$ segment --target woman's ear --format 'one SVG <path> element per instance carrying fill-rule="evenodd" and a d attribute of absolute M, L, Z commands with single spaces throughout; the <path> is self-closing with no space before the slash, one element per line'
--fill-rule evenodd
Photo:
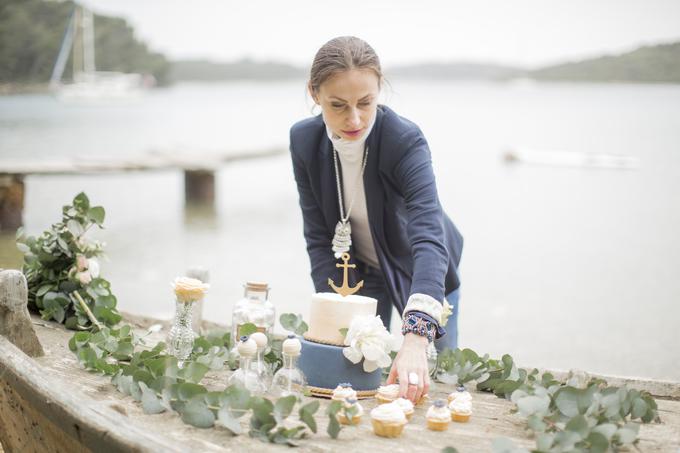
<path fill-rule="evenodd" d="M 308 90 L 309 93 L 315 103 L 315 104 L 320 105 L 318 98 L 318 96 L 313 89 L 311 85 L 311 82 L 308 82 L 307 86 Z"/>

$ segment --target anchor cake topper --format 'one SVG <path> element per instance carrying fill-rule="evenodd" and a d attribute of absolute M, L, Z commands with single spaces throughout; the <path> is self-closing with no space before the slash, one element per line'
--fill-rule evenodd
<path fill-rule="evenodd" d="M 364 281 L 362 280 L 358 282 L 356 286 L 350 287 L 348 283 L 348 268 L 356 268 L 356 264 L 349 264 L 350 257 L 349 253 L 346 252 L 342 254 L 341 258 L 345 264 L 336 263 L 336 267 L 343 268 L 343 282 L 341 287 L 336 286 L 331 278 L 328 279 L 328 283 L 331 288 L 337 293 L 344 297 L 356 293 L 359 289 L 363 287 Z"/>

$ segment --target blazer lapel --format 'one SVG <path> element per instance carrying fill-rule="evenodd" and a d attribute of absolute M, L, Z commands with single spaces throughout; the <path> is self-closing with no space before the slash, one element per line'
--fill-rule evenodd
<path fill-rule="evenodd" d="M 335 231 L 335 227 L 340 218 L 339 214 L 337 184 L 334 167 L 332 149 L 332 144 L 324 132 L 319 149 L 321 154 L 319 159 L 320 165 L 319 171 L 320 177 L 320 198 L 322 201 L 322 208 L 327 225 L 332 237 Z"/>
<path fill-rule="evenodd" d="M 380 258 L 385 256 L 386 242 L 383 232 L 383 213 L 385 194 L 380 180 L 379 167 L 380 158 L 379 141 L 381 122 L 383 114 L 382 110 L 378 108 L 376 120 L 372 131 L 367 140 L 368 146 L 368 158 L 363 179 L 368 218 L 371 231 L 379 260 L 382 262 Z"/>

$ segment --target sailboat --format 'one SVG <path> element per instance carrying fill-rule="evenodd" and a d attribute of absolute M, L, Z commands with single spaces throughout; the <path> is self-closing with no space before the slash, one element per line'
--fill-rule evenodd
<path fill-rule="evenodd" d="M 94 16 L 92 11 L 82 6 L 77 6 L 71 15 L 50 80 L 50 89 L 59 100 L 67 102 L 134 99 L 140 96 L 145 88 L 149 86 L 148 78 L 139 73 L 127 73 L 108 71 L 97 71 L 95 63 L 94 32 Z M 73 55 L 73 79 L 70 83 L 61 80 L 71 51 Z"/>

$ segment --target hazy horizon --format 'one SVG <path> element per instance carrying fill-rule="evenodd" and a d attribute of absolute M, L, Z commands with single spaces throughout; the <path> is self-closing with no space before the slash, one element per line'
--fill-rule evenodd
<path fill-rule="evenodd" d="M 676 20 L 680 15 L 680 2 L 665 0 L 619 2 L 608 0 L 595 3 L 583 0 L 542 2 L 533 0 L 520 0 L 511 4 L 498 0 L 469 4 L 454 3 L 437 0 L 426 0 L 417 4 L 404 1 L 375 0 L 369 3 L 350 0 L 339 5 L 326 2 L 304 0 L 293 3 L 261 2 L 233 5 L 215 0 L 197 0 L 190 5 L 180 0 L 82 0 L 97 13 L 123 17 L 134 27 L 137 37 L 146 42 L 152 50 L 163 53 L 171 60 L 205 60 L 222 63 L 248 59 L 258 62 L 278 62 L 304 67 L 310 63 L 317 49 L 331 37 L 343 35 L 357 35 L 375 47 L 385 67 L 433 63 L 459 63 L 490 64 L 530 69 L 606 55 L 625 53 L 641 46 L 667 43 L 680 40 L 680 29 Z"/>

